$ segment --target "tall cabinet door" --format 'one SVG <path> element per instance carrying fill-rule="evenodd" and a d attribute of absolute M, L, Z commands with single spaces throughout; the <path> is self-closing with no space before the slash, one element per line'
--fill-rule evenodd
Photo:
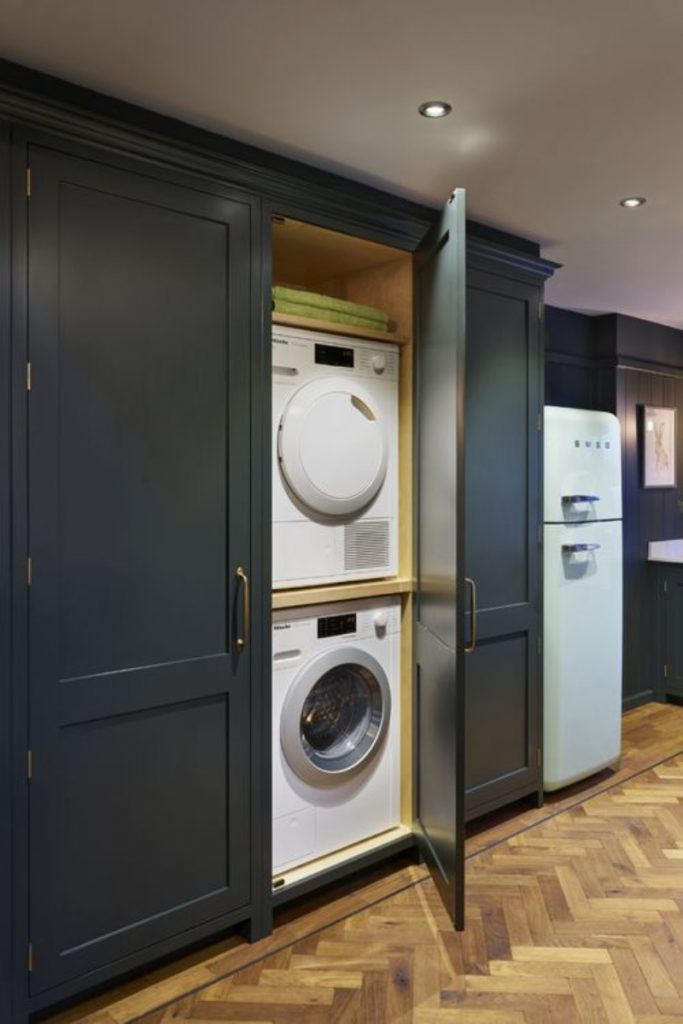
<path fill-rule="evenodd" d="M 465 301 L 465 192 L 457 190 L 416 258 L 415 299 L 417 327 L 416 404 L 416 478 L 417 586 L 415 612 L 416 829 L 421 848 L 447 910 L 459 929 L 464 925 L 464 823 L 463 601 L 462 486 Z"/>
<path fill-rule="evenodd" d="M 468 649 L 465 664 L 466 688 L 466 814 L 469 818 L 540 788 L 539 751 L 541 725 L 539 627 L 540 608 L 540 514 L 541 439 L 539 415 L 542 411 L 542 355 L 539 307 L 541 292 L 538 285 L 468 266 L 465 488 L 465 563 L 469 586 L 467 619 Z"/>
<path fill-rule="evenodd" d="M 32 992 L 37 994 L 116 962 L 119 969 L 181 933 L 189 939 L 247 914 L 250 899 L 249 648 L 241 642 L 248 623 L 244 574 L 249 572 L 249 207 L 221 196 L 32 146 L 28 244 L 28 316 L 32 387 L 29 399 L 29 549 L 32 575 L 29 600 L 29 726 L 34 768 L 30 791 L 30 932 L 33 949 Z"/>

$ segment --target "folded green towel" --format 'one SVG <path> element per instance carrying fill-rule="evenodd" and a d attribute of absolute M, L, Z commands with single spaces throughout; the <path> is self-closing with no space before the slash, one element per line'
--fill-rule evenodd
<path fill-rule="evenodd" d="M 373 307 L 317 293 L 276 285 L 273 289 L 273 296 L 276 302 L 280 300 L 300 306 L 307 306 L 317 310 L 324 309 L 351 316 L 360 317 L 365 320 L 380 324 L 379 330 L 388 330 L 389 318 L 386 313 Z M 308 316 L 314 316 L 310 312 Z"/>
<path fill-rule="evenodd" d="M 286 301 L 276 296 L 274 303 L 275 311 L 298 316 L 322 320 L 333 323 L 350 325 L 377 331 L 388 331 L 388 325 L 379 321 L 360 316 L 323 308 Z"/>

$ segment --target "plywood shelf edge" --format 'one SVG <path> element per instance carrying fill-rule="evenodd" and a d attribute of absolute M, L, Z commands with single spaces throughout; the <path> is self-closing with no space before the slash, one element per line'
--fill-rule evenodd
<path fill-rule="evenodd" d="M 322 603 L 328 603 L 413 592 L 416 583 L 411 577 L 393 577 L 387 579 L 364 581 L 303 588 L 272 591 L 272 606 L 273 610 L 292 608 Z"/>
<path fill-rule="evenodd" d="M 409 340 L 393 332 L 374 331 L 363 327 L 344 324 L 332 323 L 328 321 L 277 312 L 272 312 L 272 323 L 283 326 L 303 328 L 305 329 L 368 340 L 406 344 Z"/>
<path fill-rule="evenodd" d="M 380 834 L 296 867 L 276 873 L 274 892 L 281 891 L 281 887 L 289 887 L 350 861 L 372 851 L 388 847 L 399 839 L 404 839 L 413 835 L 413 830 L 403 823 Z"/>

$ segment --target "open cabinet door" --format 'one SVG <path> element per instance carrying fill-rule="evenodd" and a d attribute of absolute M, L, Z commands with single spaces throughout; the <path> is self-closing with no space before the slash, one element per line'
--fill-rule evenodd
<path fill-rule="evenodd" d="M 463 470 L 465 299 L 465 191 L 455 190 L 438 223 L 424 241 L 415 263 L 416 353 L 416 449 L 417 589 L 415 607 L 415 656 L 416 828 L 423 855 L 456 929 L 464 928 L 464 747 Z"/>

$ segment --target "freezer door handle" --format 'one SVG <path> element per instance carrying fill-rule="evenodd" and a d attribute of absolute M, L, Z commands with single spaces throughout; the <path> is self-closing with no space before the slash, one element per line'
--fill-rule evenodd
<path fill-rule="evenodd" d="M 600 500 L 599 496 L 593 495 L 585 495 L 578 494 L 574 495 L 566 495 L 562 497 L 562 504 L 594 503 Z"/>
<path fill-rule="evenodd" d="M 578 543 L 574 544 L 563 544 L 562 549 L 563 553 L 573 554 L 574 553 L 589 552 L 599 550 L 601 546 L 599 543 Z"/>

